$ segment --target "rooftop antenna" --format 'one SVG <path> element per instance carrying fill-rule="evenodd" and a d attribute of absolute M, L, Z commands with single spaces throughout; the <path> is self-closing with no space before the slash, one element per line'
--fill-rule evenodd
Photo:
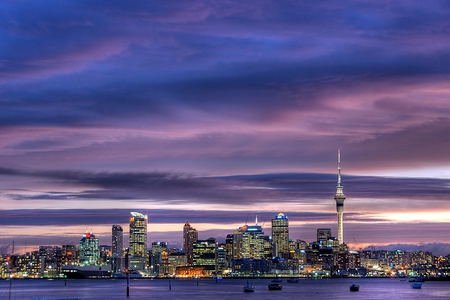
<path fill-rule="evenodd" d="M 258 224 L 258 219 L 256 214 L 255 226 L 259 225 Z"/>

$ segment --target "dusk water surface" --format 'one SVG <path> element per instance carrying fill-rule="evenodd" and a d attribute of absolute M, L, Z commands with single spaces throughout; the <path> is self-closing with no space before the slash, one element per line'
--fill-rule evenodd
<path fill-rule="evenodd" d="M 130 281 L 130 296 L 126 298 L 126 280 L 66 280 L 14 280 L 12 284 L 11 300 L 25 299 L 30 300 L 37 298 L 78 298 L 83 300 L 104 299 L 136 300 L 141 299 L 187 299 L 191 300 L 204 299 L 259 299 L 367 299 L 450 299 L 450 282 L 427 281 L 423 283 L 422 289 L 412 289 L 408 281 L 397 279 L 380 279 L 366 278 L 364 279 L 302 279 L 297 283 L 288 283 L 283 279 L 283 289 L 279 291 L 268 291 L 268 285 L 271 279 L 250 279 L 249 283 L 255 287 L 255 293 L 244 293 L 243 288 L 248 280 L 242 279 L 224 279 L 220 281 L 210 280 L 199 280 L 197 286 L 197 280 L 170 280 L 171 290 L 169 290 L 169 279 L 150 280 L 143 279 Z M 9 299 L 9 281 L 3 279 L 0 283 L 0 299 Z M 349 292 L 350 283 L 356 283 L 360 285 L 360 292 Z"/>

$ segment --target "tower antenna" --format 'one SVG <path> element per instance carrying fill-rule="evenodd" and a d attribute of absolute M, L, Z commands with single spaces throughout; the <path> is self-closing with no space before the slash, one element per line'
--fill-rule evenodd
<path fill-rule="evenodd" d="M 341 183 L 341 176 L 340 155 L 340 149 L 338 149 L 338 180 L 336 189 L 336 193 L 334 197 L 334 198 L 336 202 L 336 207 L 338 219 L 338 240 L 339 244 L 343 244 L 344 243 L 343 232 L 343 220 L 344 206 L 344 202 L 346 198 L 343 192 L 343 187 Z"/>
<path fill-rule="evenodd" d="M 340 149 L 338 149 L 338 184 L 337 184 L 339 188 L 341 185 L 341 173 L 340 158 Z"/>

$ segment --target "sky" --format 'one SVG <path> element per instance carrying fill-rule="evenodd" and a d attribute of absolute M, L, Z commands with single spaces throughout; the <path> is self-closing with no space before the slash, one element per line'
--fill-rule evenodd
<path fill-rule="evenodd" d="M 16 252 L 33 251 L 40 245 L 77 244 L 85 231 L 92 231 L 102 244 L 111 244 L 111 224 L 122 224 L 127 241 L 129 211 L 148 214 L 148 242 L 167 241 L 170 247 L 181 247 L 183 225 L 187 221 L 198 230 L 200 239 L 214 237 L 221 241 L 238 227 L 258 221 L 266 234 L 271 235 L 271 220 L 281 211 L 289 218 L 291 240 L 315 241 L 317 228 L 330 228 L 337 237 L 337 218 L 334 197 L 337 181 L 337 151 L 341 151 L 342 184 L 347 198 L 344 205 L 344 240 L 353 250 L 370 246 L 378 249 L 426 250 L 441 255 L 450 253 L 450 3 L 442 1 L 216 1 L 6 1 L 0 3 L 0 231 L 0 253 L 10 252 L 14 241 Z"/>

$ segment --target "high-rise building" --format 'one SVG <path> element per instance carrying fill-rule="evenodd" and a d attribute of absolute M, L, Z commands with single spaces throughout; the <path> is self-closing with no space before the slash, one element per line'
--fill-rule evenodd
<path fill-rule="evenodd" d="M 193 263 L 193 245 L 198 239 L 198 231 L 189 224 L 189 222 L 186 222 L 183 228 L 183 244 L 184 250 L 187 260 L 187 265 L 192 267 Z"/>
<path fill-rule="evenodd" d="M 99 250 L 99 241 L 92 232 L 90 233 L 86 232 L 82 237 L 79 243 L 79 261 L 80 265 L 93 265 L 98 264 L 100 255 Z"/>
<path fill-rule="evenodd" d="M 279 213 L 272 221 L 272 235 L 274 247 L 274 256 L 285 258 L 289 258 L 289 252 L 290 254 L 289 245 L 289 225 L 288 218 L 283 213 Z"/>
<path fill-rule="evenodd" d="M 209 275 L 217 271 L 217 258 L 218 252 L 217 254 L 218 245 L 215 238 L 210 238 L 206 240 L 197 240 L 193 245 L 193 266 L 203 267 L 205 274 Z"/>
<path fill-rule="evenodd" d="M 317 241 L 319 244 L 323 244 L 327 242 L 331 237 L 331 229 L 327 228 L 320 228 L 318 229 L 317 230 Z"/>
<path fill-rule="evenodd" d="M 121 226 L 119 225 L 112 225 L 112 247 L 111 251 L 112 259 L 112 268 L 113 272 L 117 272 L 121 270 L 122 268 L 123 246 L 123 230 Z"/>
<path fill-rule="evenodd" d="M 133 257 L 141 257 L 145 258 L 147 254 L 147 216 L 137 212 L 131 212 L 132 217 L 130 218 L 129 245 L 129 255 Z"/>
<path fill-rule="evenodd" d="M 338 149 L 338 175 L 337 190 L 335 195 L 334 198 L 336 202 L 336 206 L 338 219 L 338 240 L 339 244 L 344 244 L 343 227 L 343 220 L 344 206 L 344 202 L 346 198 L 344 194 L 343 193 L 343 187 L 341 183 L 341 177 L 340 156 L 340 149 Z"/>
<path fill-rule="evenodd" d="M 116 255 L 118 257 L 122 257 L 123 255 L 123 230 L 121 226 L 119 225 L 112 225 L 112 255 Z"/>
<path fill-rule="evenodd" d="M 76 245 L 62 245 L 62 265 L 74 265 L 76 261 L 77 257 Z"/>
<path fill-rule="evenodd" d="M 167 242 L 152 242 L 151 254 L 150 261 L 150 270 L 153 276 L 154 275 L 159 275 L 163 276 L 166 273 L 169 255 L 169 251 Z"/>
<path fill-rule="evenodd" d="M 255 225 L 245 225 L 241 227 L 235 232 L 234 236 L 236 240 L 235 244 L 240 246 L 239 247 L 240 258 L 264 259 L 264 233 L 261 226 L 258 226 L 257 221 L 256 221 Z"/>
<path fill-rule="evenodd" d="M 235 230 L 233 234 L 233 238 L 232 255 L 234 260 L 238 260 L 243 258 L 243 233 L 241 230 L 237 229 L 238 230 Z"/>

